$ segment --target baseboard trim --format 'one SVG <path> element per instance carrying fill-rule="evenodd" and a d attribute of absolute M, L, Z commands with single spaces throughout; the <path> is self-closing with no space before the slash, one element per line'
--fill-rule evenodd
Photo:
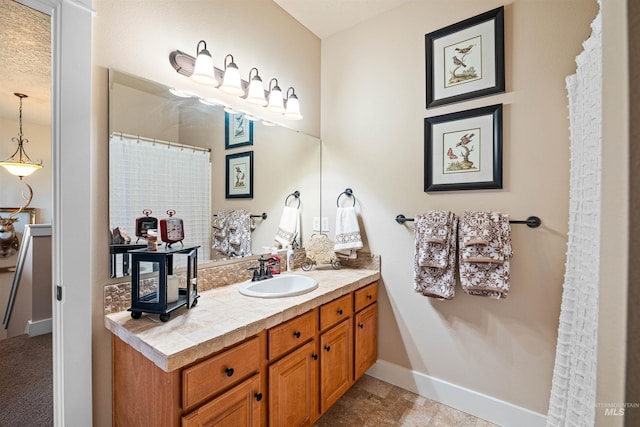
<path fill-rule="evenodd" d="M 25 330 L 25 333 L 30 336 L 36 336 L 46 334 L 52 332 L 52 318 L 47 318 L 49 319 L 45 319 L 34 321 L 28 320 Z"/>
<path fill-rule="evenodd" d="M 515 426 L 520 427 L 545 427 L 547 416 L 480 393 L 382 360 L 378 360 L 366 373 L 371 376 L 459 410 L 503 427 Z"/>

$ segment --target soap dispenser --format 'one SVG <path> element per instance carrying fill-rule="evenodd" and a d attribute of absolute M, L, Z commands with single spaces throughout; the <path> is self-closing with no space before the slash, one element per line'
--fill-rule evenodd
<path fill-rule="evenodd" d="M 288 272 L 292 272 L 294 268 L 294 252 L 291 245 L 288 245 L 286 254 L 287 270 Z"/>

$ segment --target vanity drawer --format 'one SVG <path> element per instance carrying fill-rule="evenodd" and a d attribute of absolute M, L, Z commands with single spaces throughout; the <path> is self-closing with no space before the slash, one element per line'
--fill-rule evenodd
<path fill-rule="evenodd" d="M 268 331 L 268 359 L 272 360 L 289 351 L 313 337 L 317 328 L 317 309 L 308 312 L 273 328 Z"/>
<path fill-rule="evenodd" d="M 372 303 L 377 301 L 377 292 L 378 294 L 377 282 L 373 283 L 355 291 L 354 296 L 355 312 L 359 311 Z"/>
<path fill-rule="evenodd" d="M 237 346 L 184 370 L 182 374 L 182 395 L 183 409 L 186 410 L 204 401 L 218 392 L 240 381 L 250 374 L 258 370 L 259 366 L 260 346 L 259 338 L 255 337 Z"/>
<path fill-rule="evenodd" d="M 320 307 L 320 329 L 323 330 L 345 319 L 351 315 L 353 307 L 353 294 L 350 293 Z"/>

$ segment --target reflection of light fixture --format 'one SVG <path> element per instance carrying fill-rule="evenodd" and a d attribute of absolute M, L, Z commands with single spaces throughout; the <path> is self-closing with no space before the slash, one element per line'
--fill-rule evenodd
<path fill-rule="evenodd" d="M 278 82 L 276 78 L 272 78 L 269 85 L 269 98 L 267 108 L 268 110 L 279 113 L 284 113 L 285 109 L 284 106 L 282 93 L 280 87 L 278 86 Z M 275 80 L 275 84 L 273 87 L 272 84 Z"/>
<path fill-rule="evenodd" d="M 222 102 L 216 99 L 212 98 L 199 98 L 199 102 L 206 105 L 213 106 L 222 105 Z"/>
<path fill-rule="evenodd" d="M 223 92 L 231 95 L 235 95 L 239 96 L 244 95 L 244 90 L 242 89 L 241 80 L 240 74 L 236 64 L 232 61 L 234 61 L 232 54 L 228 54 L 225 58 L 225 66 L 223 82 L 219 89 Z M 226 60 L 230 58 L 230 62 L 228 64 Z"/>
<path fill-rule="evenodd" d="M 42 168 L 42 161 L 37 164 L 32 161 L 26 153 L 24 149 L 23 144 L 28 142 L 27 138 L 23 138 L 22 125 L 22 100 L 28 96 L 20 93 L 14 93 L 14 95 L 20 98 L 19 119 L 19 131 L 18 138 L 12 138 L 12 140 L 18 144 L 18 147 L 11 157 L 1 162 L 0 165 L 9 171 L 13 175 L 18 176 L 21 180 L 24 176 L 28 176 L 37 170 Z"/>
<path fill-rule="evenodd" d="M 298 99 L 295 93 L 295 89 L 291 86 L 287 91 L 286 110 L 284 114 L 285 118 L 293 120 L 300 120 L 303 118 L 300 112 L 300 108 Z M 290 90 L 293 93 L 289 94 Z"/>
<path fill-rule="evenodd" d="M 176 88 L 171 88 L 170 87 L 169 92 L 175 96 L 183 98 L 188 98 L 196 96 L 196 95 L 191 92 Z"/>
<path fill-rule="evenodd" d="M 219 81 L 215 78 L 213 60 L 209 52 L 206 47 L 206 42 L 202 39 L 197 45 L 197 50 L 196 48 L 197 56 L 195 62 L 193 74 L 191 76 L 192 79 L 198 83 L 212 85 L 217 88 Z M 200 45 L 204 45 L 201 51 L 200 49 Z"/>
<path fill-rule="evenodd" d="M 249 85 L 248 94 L 246 98 L 246 101 L 252 104 L 263 106 L 267 105 L 267 101 L 265 97 L 264 88 L 262 80 L 259 75 L 257 68 L 254 67 L 250 70 L 249 75 Z M 255 74 L 252 79 L 251 74 L 255 69 Z"/>

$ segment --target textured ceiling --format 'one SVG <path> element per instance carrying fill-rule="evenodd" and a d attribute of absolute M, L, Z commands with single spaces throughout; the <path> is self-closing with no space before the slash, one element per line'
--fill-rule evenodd
<path fill-rule="evenodd" d="M 50 124 L 51 110 L 51 30 L 49 16 L 22 5 L 12 0 L 0 0 L 0 117 L 18 120 L 19 99 L 13 93 L 18 92 L 28 95 L 23 101 L 23 121 L 43 124 Z M 24 129 L 25 135 L 28 136 L 28 129 Z"/>

